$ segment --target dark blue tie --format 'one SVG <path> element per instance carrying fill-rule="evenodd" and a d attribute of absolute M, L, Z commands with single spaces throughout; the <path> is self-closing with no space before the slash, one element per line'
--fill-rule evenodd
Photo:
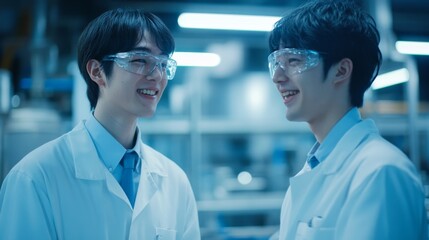
<path fill-rule="evenodd" d="M 123 170 L 121 179 L 120 184 L 128 198 L 132 206 L 134 206 L 134 204 L 136 196 L 136 191 L 133 179 L 133 174 L 134 170 L 136 163 L 135 165 L 138 155 L 133 150 L 132 152 L 128 152 L 124 154 L 124 156 L 121 161 L 122 167 L 123 165 Z"/>
<path fill-rule="evenodd" d="M 308 161 L 308 163 L 311 168 L 312 169 L 316 167 L 319 163 L 319 162 L 315 156 L 312 156 Z"/>

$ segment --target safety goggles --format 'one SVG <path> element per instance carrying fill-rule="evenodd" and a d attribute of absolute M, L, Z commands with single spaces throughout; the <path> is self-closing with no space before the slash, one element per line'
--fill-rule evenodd
<path fill-rule="evenodd" d="M 108 55 L 103 58 L 103 61 L 112 61 L 116 62 L 118 66 L 129 72 L 137 74 L 146 75 L 152 74 L 157 67 L 163 77 L 164 72 L 168 80 L 172 80 L 174 77 L 176 71 L 177 65 L 176 61 L 170 58 L 163 56 L 156 56 L 151 54 L 147 52 L 132 52 L 122 52 L 111 55 Z"/>
<path fill-rule="evenodd" d="M 300 49 L 290 48 L 285 48 L 272 52 L 268 57 L 268 64 L 271 78 L 273 78 L 275 73 L 279 67 L 283 70 L 286 75 L 289 76 L 296 74 L 299 74 L 318 65 L 320 58 L 320 56 L 318 52 L 311 50 Z"/>

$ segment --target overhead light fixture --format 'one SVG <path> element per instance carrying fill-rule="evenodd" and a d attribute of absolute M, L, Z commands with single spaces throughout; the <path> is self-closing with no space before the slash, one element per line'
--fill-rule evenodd
<path fill-rule="evenodd" d="M 375 90 L 379 89 L 398 84 L 406 82 L 409 80 L 409 73 L 407 69 L 406 68 L 402 68 L 397 70 L 396 70 L 382 74 L 376 77 L 376 78 L 373 83 L 371 89 Z"/>
<path fill-rule="evenodd" d="M 406 41 L 405 41 L 397 41 L 396 44 L 396 48 L 398 52 L 403 54 L 418 55 L 429 55 L 429 42 Z"/>
<path fill-rule="evenodd" d="M 245 15 L 227 14 L 199 13 L 181 13 L 178 18 L 178 23 L 180 27 L 184 28 L 207 29 L 229 30 L 248 31 L 270 31 L 274 28 L 274 24 L 281 18 L 277 16 Z"/>
<path fill-rule="evenodd" d="M 178 66 L 200 67 L 214 67 L 220 64 L 221 60 L 220 56 L 219 55 L 214 53 L 200 52 L 175 52 L 172 56 L 173 59 L 176 60 Z"/>

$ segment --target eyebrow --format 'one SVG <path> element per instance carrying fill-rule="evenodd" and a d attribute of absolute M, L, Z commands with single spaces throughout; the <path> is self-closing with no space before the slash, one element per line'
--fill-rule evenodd
<path fill-rule="evenodd" d="M 146 47 L 136 47 L 131 50 L 133 51 L 140 51 L 149 53 L 153 54 L 151 49 Z M 159 55 L 163 55 L 168 56 L 168 54 L 164 52 L 160 52 L 162 53 Z"/>

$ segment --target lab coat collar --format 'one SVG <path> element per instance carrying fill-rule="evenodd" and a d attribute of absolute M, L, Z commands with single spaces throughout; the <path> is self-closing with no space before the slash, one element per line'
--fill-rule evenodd
<path fill-rule="evenodd" d="M 313 169 L 309 170 L 307 165 L 296 175 L 290 179 L 290 196 L 293 200 L 291 202 L 295 203 L 294 207 L 289 209 L 290 213 L 289 219 L 295 219 L 295 216 L 305 214 L 297 211 L 304 208 L 301 206 L 307 206 L 312 199 L 308 199 L 308 193 L 312 192 L 316 189 L 321 189 L 324 184 L 326 179 L 324 176 L 336 173 L 344 164 L 348 164 L 348 158 L 363 140 L 365 140 L 370 134 L 379 132 L 372 120 L 363 120 L 352 127 L 340 140 L 333 150 L 327 157 L 326 159 Z"/>
<path fill-rule="evenodd" d="M 68 139 L 74 164 L 75 170 L 75 176 L 80 179 L 93 180 L 100 180 L 105 179 L 107 169 L 106 168 L 98 157 L 96 149 L 89 134 L 84 125 L 84 122 L 82 121 L 69 133 L 69 137 Z"/>
<path fill-rule="evenodd" d="M 320 168 L 320 172 L 326 175 L 333 174 L 337 172 L 346 163 L 346 159 L 352 154 L 354 149 L 358 147 L 359 144 L 371 134 L 379 132 L 373 120 L 367 119 L 356 124 L 342 137 L 333 150 L 323 162 L 319 166 L 314 169 Z"/>
<path fill-rule="evenodd" d="M 100 160 L 93 142 L 82 121 L 70 132 L 68 140 L 72 150 L 75 172 L 77 178 L 91 180 L 101 180 L 105 178 L 107 169 Z M 168 175 L 165 167 L 159 159 L 165 157 L 139 140 L 137 144 L 141 145 L 136 149 L 139 149 L 139 155 L 142 159 L 141 170 L 141 174 L 143 174 L 143 169 L 147 172 L 152 174 L 152 173 L 166 178 Z"/>
<path fill-rule="evenodd" d="M 75 175 L 77 179 L 94 180 L 105 180 L 110 191 L 129 204 L 129 202 L 125 194 L 121 189 L 119 184 L 105 167 L 99 158 L 95 147 L 87 130 L 84 125 L 84 122 L 80 122 L 69 134 L 68 143 L 70 145 L 75 169 Z M 166 166 L 163 165 L 162 159 L 165 158 L 163 155 L 146 145 L 140 140 L 136 143 L 140 145 L 140 155 L 142 159 L 140 180 L 135 207 L 133 213 L 133 219 L 139 215 L 147 205 L 155 194 L 160 188 L 163 177 L 168 177 Z"/>

